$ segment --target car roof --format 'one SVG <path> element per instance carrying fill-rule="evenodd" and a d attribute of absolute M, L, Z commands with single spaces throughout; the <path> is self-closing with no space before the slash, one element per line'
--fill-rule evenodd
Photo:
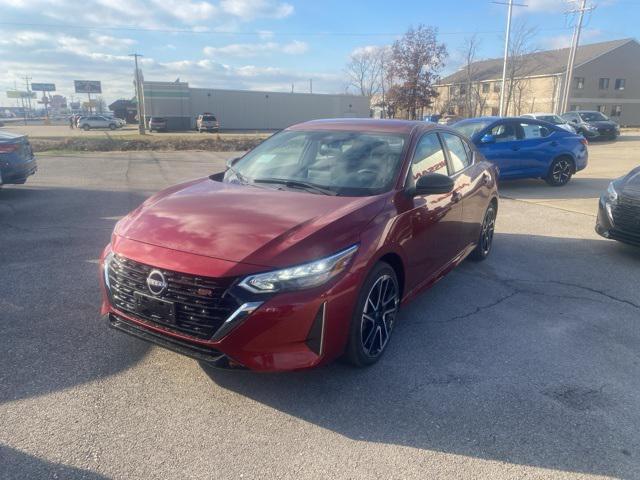
<path fill-rule="evenodd" d="M 524 115 L 541 116 L 556 116 L 557 114 L 550 112 L 537 112 L 533 113 L 526 114 Z"/>
<path fill-rule="evenodd" d="M 24 134 L 20 134 L 8 131 L 0 131 L 0 141 L 9 141 L 21 138 L 25 136 Z"/>
<path fill-rule="evenodd" d="M 339 130 L 374 131 L 388 133 L 410 134 L 417 126 L 427 130 L 442 127 L 422 121 L 414 120 L 382 119 L 360 118 L 337 118 L 329 119 L 313 120 L 293 125 L 287 128 L 287 130 Z"/>

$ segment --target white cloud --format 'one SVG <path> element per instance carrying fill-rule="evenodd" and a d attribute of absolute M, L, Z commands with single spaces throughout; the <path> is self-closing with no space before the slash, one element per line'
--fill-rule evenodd
<path fill-rule="evenodd" d="M 560 49 L 570 47 L 572 39 L 572 34 L 563 34 L 565 35 L 560 35 L 548 37 L 542 39 L 543 47 L 551 49 Z M 580 44 L 589 43 L 596 41 L 602 36 L 603 32 L 597 29 L 583 29 L 580 40 Z"/>
<path fill-rule="evenodd" d="M 223 11 L 246 20 L 248 20 L 259 17 L 274 18 L 284 18 L 290 16 L 294 11 L 294 7 L 288 3 L 271 0 L 221 0 L 220 5 Z"/>
<path fill-rule="evenodd" d="M 308 44 L 295 40 L 291 42 L 283 44 L 275 42 L 255 43 L 243 43 L 231 44 L 219 47 L 208 46 L 203 49 L 204 54 L 211 57 L 218 56 L 241 57 L 252 57 L 272 53 L 282 53 L 290 55 L 296 55 L 305 53 L 308 49 Z"/>

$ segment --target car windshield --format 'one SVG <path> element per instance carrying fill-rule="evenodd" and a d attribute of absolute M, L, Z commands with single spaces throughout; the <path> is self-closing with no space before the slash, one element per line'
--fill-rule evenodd
<path fill-rule="evenodd" d="M 206 115 L 208 116 L 203 116 L 202 119 L 204 121 L 216 121 L 216 118 L 214 116 L 210 116 Z"/>
<path fill-rule="evenodd" d="M 586 122 L 601 121 L 605 121 L 609 120 L 605 115 L 599 112 L 583 112 L 579 114 L 582 120 Z"/>
<path fill-rule="evenodd" d="M 274 188 L 301 188 L 313 193 L 328 193 L 349 196 L 364 196 L 382 193 L 390 189 L 399 169 L 406 138 L 402 135 L 392 134 L 349 131 L 284 131 L 271 137 L 246 155 L 227 171 L 225 178 L 227 182 L 244 181 Z"/>
<path fill-rule="evenodd" d="M 452 127 L 467 137 L 470 138 L 478 132 L 482 130 L 492 123 L 495 120 L 486 120 L 478 119 L 476 120 L 466 120 L 453 124 Z"/>
<path fill-rule="evenodd" d="M 537 116 L 537 119 L 548 122 L 553 124 L 558 125 L 566 123 L 566 121 L 561 118 L 557 115 L 539 115 L 541 116 Z"/>

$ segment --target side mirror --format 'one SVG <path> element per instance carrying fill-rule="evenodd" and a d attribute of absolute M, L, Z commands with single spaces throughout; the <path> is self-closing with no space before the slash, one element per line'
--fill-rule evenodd
<path fill-rule="evenodd" d="M 226 161 L 226 168 L 228 169 L 234 166 L 241 158 L 242 157 L 234 157 L 236 158 L 231 158 Z"/>
<path fill-rule="evenodd" d="M 484 144 L 488 144 L 495 143 L 495 138 L 493 135 L 489 134 L 485 134 L 480 140 L 481 143 Z"/>
<path fill-rule="evenodd" d="M 452 191 L 454 187 L 454 181 L 449 177 L 445 175 L 436 173 L 430 173 L 419 177 L 412 193 L 416 195 L 445 194 Z"/>

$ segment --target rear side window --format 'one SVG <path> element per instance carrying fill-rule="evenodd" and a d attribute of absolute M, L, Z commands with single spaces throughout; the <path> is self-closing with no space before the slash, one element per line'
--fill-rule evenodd
<path fill-rule="evenodd" d="M 525 123 L 519 123 L 522 130 L 522 138 L 526 140 L 531 139 L 535 139 L 542 138 L 546 137 L 552 133 L 551 129 L 542 125 Z"/>
<path fill-rule="evenodd" d="M 424 175 L 431 173 L 439 173 L 444 175 L 448 175 L 446 160 L 440 141 L 435 133 L 431 133 L 423 136 L 416 147 L 411 166 L 411 174 L 414 181 Z"/>
<path fill-rule="evenodd" d="M 470 165 L 471 159 L 468 153 L 468 147 L 464 145 L 464 141 L 456 135 L 448 133 L 441 133 L 449 153 L 451 164 L 453 174 L 458 172 Z"/>

